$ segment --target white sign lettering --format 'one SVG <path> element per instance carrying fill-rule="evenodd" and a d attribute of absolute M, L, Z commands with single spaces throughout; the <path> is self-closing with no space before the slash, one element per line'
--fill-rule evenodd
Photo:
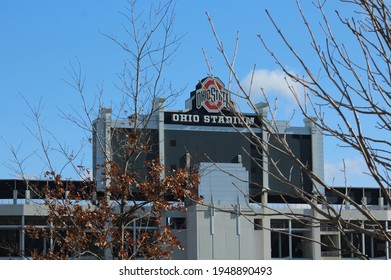
<path fill-rule="evenodd" d="M 204 124 L 227 125 L 238 125 L 242 126 L 244 124 L 251 126 L 255 124 L 255 117 L 249 117 L 245 116 L 241 117 L 235 116 L 208 115 L 203 115 L 201 116 L 197 114 L 174 113 L 173 113 L 170 120 L 174 123 L 181 123 L 196 124 L 200 123 Z"/>

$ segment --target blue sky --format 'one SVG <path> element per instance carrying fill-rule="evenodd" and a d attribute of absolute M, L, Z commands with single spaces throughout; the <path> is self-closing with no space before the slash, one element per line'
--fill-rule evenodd
<path fill-rule="evenodd" d="M 0 4 L 0 95 L 3 101 L 0 116 L 2 128 L 0 143 L 0 178 L 13 178 L 18 176 L 15 172 L 11 147 L 17 150 L 25 171 L 29 176 L 38 177 L 46 170 L 39 145 L 30 131 L 36 132 L 29 107 L 40 108 L 42 125 L 54 136 L 46 135 L 45 141 L 54 145 L 56 141 L 75 152 L 87 136 L 74 124 L 62 117 L 60 113 L 80 109 L 80 99 L 75 91 L 68 85 L 70 64 L 80 63 L 83 72 L 86 76 L 86 99 L 92 105 L 99 88 L 103 89 L 104 106 L 115 106 L 120 94 L 114 85 L 118 80 L 116 74 L 121 71 L 126 54 L 103 34 L 114 35 L 126 41 L 122 26 L 126 21 L 120 12 L 124 12 L 128 4 L 123 0 L 112 1 L 74 0 L 61 1 L 43 0 L 3 0 Z M 314 63 L 306 50 L 308 46 L 294 1 L 258 1 L 178 0 L 175 9 L 176 16 L 174 30 L 179 35 L 184 35 L 174 59 L 165 73 L 165 78 L 180 88 L 185 87 L 184 95 L 178 98 L 173 109 L 184 109 L 184 101 L 197 82 L 209 73 L 202 50 L 203 48 L 213 69 L 213 73 L 224 81 L 228 81 L 228 69 L 219 53 L 205 13 L 210 13 L 220 38 L 229 53 L 233 50 L 237 31 L 241 32 L 236 68 L 240 78 L 244 81 L 255 65 L 259 75 L 258 81 L 271 96 L 277 96 L 280 104 L 280 117 L 285 119 L 295 106 L 287 90 L 281 87 L 282 75 L 274 61 L 262 47 L 257 35 L 261 33 L 279 54 L 288 68 L 296 71 L 297 63 L 288 56 L 265 14 L 265 9 L 269 10 L 283 30 L 309 63 Z M 362 172 L 362 163 L 357 156 L 343 151 L 331 140 L 325 139 L 326 176 L 329 183 L 335 177 L 335 184 L 343 184 L 343 177 L 340 171 L 343 158 L 349 170 L 349 183 L 353 185 L 372 184 Z M 78 155 L 78 163 L 91 167 L 92 156 L 89 146 Z M 304 1 L 303 6 L 313 24 L 317 21 L 312 3 Z M 335 9 L 343 9 L 337 1 L 330 1 L 330 14 Z M 148 8 L 147 1 L 139 1 L 139 9 Z M 302 126 L 302 117 L 296 116 L 294 124 Z M 51 156 L 59 160 L 58 169 L 62 163 L 54 150 Z M 64 177 L 75 175 L 65 172 Z"/>

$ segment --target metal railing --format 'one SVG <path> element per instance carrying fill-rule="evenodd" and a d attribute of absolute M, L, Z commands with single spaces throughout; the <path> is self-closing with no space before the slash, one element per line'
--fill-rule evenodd
<path fill-rule="evenodd" d="M 322 251 L 321 253 L 321 257 L 338 257 L 340 256 L 340 252 L 338 251 Z"/>
<path fill-rule="evenodd" d="M 320 226 L 320 231 L 327 232 L 338 232 L 338 229 L 336 227 L 328 225 L 324 225 Z"/>

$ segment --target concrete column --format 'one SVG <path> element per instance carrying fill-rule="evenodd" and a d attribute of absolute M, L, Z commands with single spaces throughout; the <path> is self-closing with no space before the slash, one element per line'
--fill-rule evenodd
<path fill-rule="evenodd" d="M 21 217 L 21 228 L 19 229 L 20 235 L 20 240 L 19 249 L 22 255 L 23 257 L 25 253 L 25 233 L 23 229 L 24 229 L 25 223 L 25 217 L 23 214 Z"/>
<path fill-rule="evenodd" d="M 367 249 L 365 245 L 366 245 L 365 242 L 365 234 L 363 233 L 361 234 L 362 250 L 362 254 L 365 255 L 367 254 Z"/>
<path fill-rule="evenodd" d="M 239 236 L 240 236 L 241 232 L 241 224 L 240 220 L 241 214 L 240 216 L 241 210 L 241 206 L 239 202 L 239 197 L 238 199 L 238 203 L 237 201 L 236 209 L 238 214 L 236 216 L 236 235 Z M 239 241 L 240 243 L 240 239 L 239 237 Z M 240 250 L 239 251 L 240 253 Z"/>
<path fill-rule="evenodd" d="M 165 99 L 163 98 L 155 98 L 153 101 L 153 114 L 157 114 L 158 120 L 158 129 L 159 149 L 159 157 L 160 161 L 163 166 L 165 165 L 165 145 L 164 136 L 164 103 Z M 164 174 L 161 175 L 164 176 Z"/>
<path fill-rule="evenodd" d="M 236 257 L 240 260 L 241 258 L 241 216 L 242 215 L 238 214 L 236 216 L 236 227 L 237 245 L 238 255 L 234 257 Z M 239 197 L 238 199 L 238 203 L 236 207 L 238 213 L 241 213 L 241 206 L 239 202 Z"/>
<path fill-rule="evenodd" d="M 292 259 L 293 258 L 293 254 L 292 239 L 292 220 L 290 219 L 288 219 L 288 231 L 289 235 L 288 233 L 289 247 L 289 259 Z"/>
<path fill-rule="evenodd" d="M 211 202 L 212 201 L 209 207 L 210 215 L 210 235 L 212 235 L 212 237 L 215 233 L 214 217 L 215 211 L 215 207 L 213 203 L 213 198 L 211 198 Z"/>
<path fill-rule="evenodd" d="M 262 235 L 262 244 L 263 248 L 261 248 L 261 259 L 267 260 L 271 259 L 271 233 L 270 229 L 271 227 L 270 218 L 268 215 L 269 211 L 268 206 L 268 191 L 264 190 L 261 195 L 261 201 L 264 217 L 263 215 L 262 222 L 262 228 L 263 226 Z"/>
<path fill-rule="evenodd" d="M 367 204 L 367 197 L 363 196 L 361 200 L 361 204 L 363 208 L 365 208 Z"/>
<path fill-rule="evenodd" d="M 262 219 L 262 225 L 264 229 L 262 232 L 262 239 L 261 258 L 266 260 L 271 259 L 271 240 L 270 223 L 270 219 L 268 216 L 269 211 L 268 208 L 268 190 L 270 190 L 269 183 L 269 167 L 267 154 L 268 150 L 268 145 L 267 141 L 268 137 L 268 133 L 264 126 L 268 123 L 267 119 L 269 108 L 268 102 L 261 102 L 254 105 L 256 106 L 257 113 L 263 120 L 262 125 L 263 123 L 261 138 L 262 136 L 262 147 L 263 151 L 262 160 L 262 186 L 263 188 L 261 196 L 261 202 L 264 215 Z"/>
<path fill-rule="evenodd" d="M 365 239 L 365 234 L 363 233 L 362 232 L 361 236 L 362 250 L 361 251 L 363 255 L 366 255 Z M 365 228 L 364 222 L 362 225 L 362 228 Z"/>
<path fill-rule="evenodd" d="M 311 222 L 311 238 L 314 242 L 311 242 L 311 251 L 312 259 L 316 260 L 320 260 L 321 258 L 321 246 L 320 244 L 321 240 L 320 227 L 317 221 L 319 221 L 319 217 L 318 212 L 313 207 L 311 210 L 311 214 L 313 218 Z M 316 203 L 315 199 L 314 199 L 313 203 Z"/>
<path fill-rule="evenodd" d="M 65 203 L 69 204 L 70 201 L 69 198 L 70 191 L 68 190 L 66 190 L 65 193 Z"/>
<path fill-rule="evenodd" d="M 313 226 L 311 230 L 311 238 L 313 241 L 312 243 L 311 241 L 312 255 L 312 259 L 315 260 L 320 260 L 321 258 L 321 246 L 320 244 L 321 240 L 320 236 L 321 236 L 320 232 L 320 228 L 317 226 Z"/>
<path fill-rule="evenodd" d="M 267 159 L 268 145 L 267 141 L 268 137 L 268 133 L 267 131 L 263 126 L 262 129 L 262 133 L 261 138 L 262 136 L 263 153 L 262 158 L 263 156 L 262 169 L 263 170 L 262 183 L 263 189 L 270 190 L 269 185 L 269 176 L 268 172 L 269 170 L 268 157 Z M 266 102 L 260 102 L 255 105 L 257 110 L 261 117 L 263 121 L 263 125 L 267 125 L 267 117 L 269 108 L 268 107 L 268 103 Z"/>
<path fill-rule="evenodd" d="M 93 164 L 94 174 L 95 179 L 96 177 L 97 187 L 98 190 L 104 190 L 106 186 L 110 183 L 103 174 L 104 170 L 101 166 L 112 159 L 111 147 L 112 137 L 112 133 L 111 129 L 112 125 L 112 112 L 111 108 L 102 108 L 99 113 L 98 119 L 94 122 L 93 127 L 94 131 L 93 132 L 94 136 L 93 143 L 94 147 L 95 147 Z"/>
<path fill-rule="evenodd" d="M 18 192 L 15 188 L 13 191 L 13 204 L 15 204 L 16 206 L 17 202 Z"/>
<path fill-rule="evenodd" d="M 46 255 L 47 253 L 47 237 L 43 237 L 43 255 Z"/>
<path fill-rule="evenodd" d="M 386 259 L 388 260 L 390 258 L 389 253 L 389 249 L 390 243 L 388 242 L 386 242 Z M 387 232 L 388 230 L 388 222 L 386 219 L 385 224 L 385 228 Z"/>
<path fill-rule="evenodd" d="M 31 198 L 30 194 L 30 190 L 26 189 L 25 192 L 25 203 L 26 205 L 30 204 L 30 198 Z"/>
<path fill-rule="evenodd" d="M 213 198 L 211 198 L 211 202 L 212 201 L 210 208 L 209 206 L 210 214 L 210 229 L 211 247 L 211 259 L 215 259 L 216 244 L 215 239 L 216 238 L 215 233 L 215 221 L 214 217 L 215 213 L 215 207 L 213 203 Z"/>
<path fill-rule="evenodd" d="M 384 210 L 384 198 L 383 197 L 379 197 L 378 200 L 378 204 L 381 209 Z"/>
<path fill-rule="evenodd" d="M 305 127 L 310 128 L 312 144 L 311 150 L 312 156 L 312 172 L 322 181 L 324 181 L 324 154 L 323 139 L 323 135 L 319 128 L 316 125 L 317 118 L 305 118 L 304 121 Z M 321 249 L 320 240 L 321 242 L 320 233 L 320 228 L 316 222 L 318 215 L 316 209 L 312 209 L 312 214 L 314 218 L 312 222 L 311 233 L 311 237 L 314 242 L 311 243 L 312 259 L 319 260 L 321 259 Z M 317 183 L 313 183 L 313 187 L 312 192 L 315 195 L 325 195 L 325 190 L 321 185 Z"/>
<path fill-rule="evenodd" d="M 324 153 L 323 140 L 323 136 L 321 132 L 315 123 L 318 120 L 315 118 L 306 118 L 304 120 L 305 126 L 310 128 L 311 132 L 312 146 L 312 171 L 320 180 L 324 181 Z M 317 193 L 319 192 L 322 196 L 325 193 L 324 188 L 319 185 L 316 182 L 313 186 L 313 193 Z"/>
<path fill-rule="evenodd" d="M 257 111 L 256 113 L 262 117 L 263 119 L 267 119 L 268 112 L 269 110 L 269 106 L 268 102 L 260 102 L 256 104 L 255 103 L 255 107 Z"/>
<path fill-rule="evenodd" d="M 55 243 L 54 245 L 53 233 L 52 233 L 54 229 L 53 228 L 53 222 L 50 222 L 49 231 L 50 229 L 50 239 L 49 241 L 50 251 L 51 249 L 53 252 L 54 248 Z"/>

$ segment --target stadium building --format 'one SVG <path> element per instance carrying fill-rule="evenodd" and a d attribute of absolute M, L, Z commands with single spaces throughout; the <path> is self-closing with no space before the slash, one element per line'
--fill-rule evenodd
<path fill-rule="evenodd" d="M 166 110 L 163 99 L 154 99 L 153 104 L 153 114 L 146 119 L 142 116 L 136 118 L 147 135 L 152 150 L 139 162 L 139 169 L 143 168 L 142 162 L 146 159 L 159 158 L 164 165 L 172 170 L 181 167 L 197 168 L 202 176 L 198 194 L 202 199 L 202 203 L 188 203 L 186 213 L 167 213 L 167 221 L 173 226 L 185 249 L 174 252 L 173 259 L 338 259 L 355 257 L 346 241 L 346 237 L 360 248 L 362 252 L 370 258 L 389 259 L 391 251 L 389 244 L 352 230 L 342 233 L 326 222 L 314 227 L 314 221 L 307 217 L 313 217 L 321 221 L 314 207 L 297 198 L 291 188 L 281 181 L 261 150 L 252 140 L 255 134 L 265 141 L 274 141 L 262 126 L 262 118 L 267 119 L 269 109 L 266 103 L 255 104 L 258 114 L 236 114 L 231 95 L 219 78 L 206 77 L 198 83 L 181 111 Z M 2 180 L 0 184 L 0 239 L 16 246 L 20 251 L 27 252 L 37 245 L 43 251 L 51 244 L 49 240 L 28 240 L 22 229 L 27 224 L 45 225 L 45 209 L 37 206 L 22 180 Z M 94 122 L 93 153 L 94 178 L 98 190 L 104 190 L 107 181 L 101 167 L 108 159 L 121 163 L 124 141 L 133 125 L 134 116 L 124 121 L 113 119 L 111 108 L 101 109 L 98 119 Z M 310 120 L 305 119 L 302 126 L 292 127 L 285 121 L 277 121 L 278 131 L 283 134 L 293 153 L 313 171 L 322 180 L 324 176 L 323 137 Z M 331 192 L 313 184 L 310 179 L 297 168 L 290 158 L 277 149 L 268 150 L 269 156 L 277 162 L 279 171 L 290 176 L 293 185 L 309 193 L 316 193 L 327 198 L 335 209 L 340 209 L 344 219 L 362 221 L 363 217 L 361 213 L 338 198 Z M 377 189 L 365 188 L 352 188 L 347 193 L 353 200 L 371 209 L 373 214 L 384 226 L 387 231 L 391 230 L 391 209 L 384 205 L 382 194 Z M 9 257 L 10 253 L 0 249 L 0 257 Z M 278 143 L 271 143 L 273 147 L 278 147 Z"/>

